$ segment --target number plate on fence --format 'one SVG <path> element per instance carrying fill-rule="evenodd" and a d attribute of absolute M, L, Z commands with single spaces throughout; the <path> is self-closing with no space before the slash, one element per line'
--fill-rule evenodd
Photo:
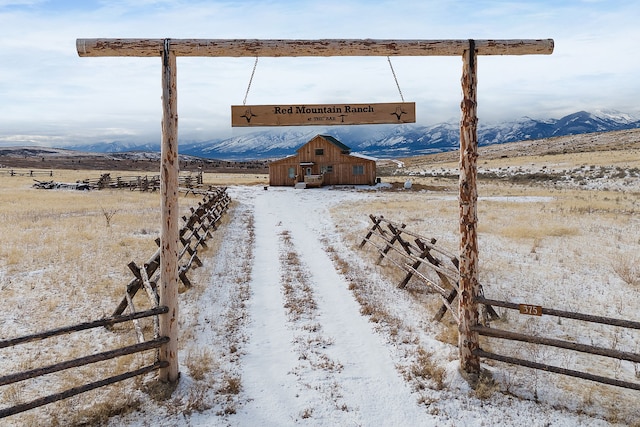
<path fill-rule="evenodd" d="M 542 306 L 538 306 L 525 304 L 519 304 L 519 310 L 520 314 L 539 316 L 542 316 Z"/>

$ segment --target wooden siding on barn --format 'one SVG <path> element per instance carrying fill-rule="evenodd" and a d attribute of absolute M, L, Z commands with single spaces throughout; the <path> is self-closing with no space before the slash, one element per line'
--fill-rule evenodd
<path fill-rule="evenodd" d="M 376 164 L 374 160 L 356 156 L 350 154 L 350 149 L 339 141 L 332 137 L 324 135 L 318 135 L 298 149 L 296 155 L 273 161 L 269 166 L 269 182 L 271 186 L 294 186 L 296 182 L 304 182 L 304 174 L 319 175 L 324 173 L 323 185 L 374 185 L 376 180 Z M 292 167 L 295 177 L 291 178 L 288 173 Z M 358 174 L 354 174 L 357 170 Z"/>
<path fill-rule="evenodd" d="M 294 186 L 297 181 L 295 178 L 289 178 L 289 169 L 291 166 L 297 175 L 300 164 L 295 156 L 285 158 L 269 163 L 269 185 L 274 186 Z"/>

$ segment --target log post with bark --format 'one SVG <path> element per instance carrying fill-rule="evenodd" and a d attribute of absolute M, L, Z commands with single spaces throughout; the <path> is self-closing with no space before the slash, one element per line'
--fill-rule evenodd
<path fill-rule="evenodd" d="M 469 45 L 463 56 L 462 86 L 463 98 L 461 104 L 459 177 L 460 248 L 459 267 L 460 280 L 459 285 L 459 350 L 461 369 L 468 374 L 475 375 L 480 373 L 479 357 L 473 353 L 479 348 L 478 333 L 473 328 L 478 325 L 479 315 L 478 305 L 474 300 L 480 293 L 480 288 L 478 276 L 477 203 L 477 163 L 478 151 L 477 128 L 477 79 L 476 72 L 477 68 L 475 42 L 470 40 Z"/>

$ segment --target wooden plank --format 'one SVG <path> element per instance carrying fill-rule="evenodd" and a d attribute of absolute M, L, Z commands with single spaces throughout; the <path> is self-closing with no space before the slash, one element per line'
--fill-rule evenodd
<path fill-rule="evenodd" d="M 379 225 L 383 218 L 381 215 L 379 218 L 374 216 L 375 215 L 370 214 L 369 217 L 373 223 L 374 224 L 370 230 L 360 244 L 359 248 L 362 248 L 375 231 L 378 230 L 383 236 L 386 232 Z"/>
<path fill-rule="evenodd" d="M 411 267 L 412 270 L 417 270 L 424 260 L 429 254 L 430 249 L 425 247 L 421 247 L 422 251 L 423 252 L 419 255 L 419 259 L 415 260 Z M 399 284 L 397 288 L 404 289 L 410 280 L 413 275 L 412 271 L 409 271 L 403 280 Z M 436 243 L 436 239 L 432 239 L 431 243 L 434 244 Z M 415 239 L 420 247 L 420 239 Z"/>
<path fill-rule="evenodd" d="M 395 263 L 407 272 L 412 272 L 416 276 L 429 287 L 435 291 L 439 294 L 446 300 L 447 294 L 448 296 L 448 291 L 433 281 L 428 278 L 422 273 L 411 266 L 407 264 L 403 264 Z"/>
<path fill-rule="evenodd" d="M 135 332 L 136 332 L 138 343 L 142 343 L 146 340 L 144 340 L 144 336 L 138 319 L 133 319 L 132 322 L 133 323 Z M 135 313 L 136 311 L 132 298 L 129 293 L 126 293 L 126 297 L 129 309 L 131 314 Z"/>
<path fill-rule="evenodd" d="M 456 314 L 454 307 L 452 307 L 448 299 L 441 295 L 441 297 L 443 304 L 449 311 L 449 312 L 454 319 L 455 323 L 460 326 L 460 320 L 458 316 Z"/>
<path fill-rule="evenodd" d="M 380 264 L 383 259 L 389 251 L 392 249 L 395 242 L 398 238 L 400 233 L 406 226 L 405 224 L 401 224 L 400 228 L 395 228 L 392 224 L 388 223 L 387 225 L 390 229 L 393 235 L 393 236 L 388 242 L 387 240 L 387 245 L 385 249 L 381 253 L 376 263 L 376 264 Z"/>
<path fill-rule="evenodd" d="M 441 321 L 444 316 L 445 315 L 448 308 L 453 316 L 454 312 L 450 310 L 451 305 L 455 299 L 457 295 L 457 288 L 452 288 L 448 296 L 445 298 L 446 304 L 443 301 L 443 304 L 438 311 L 434 317 L 434 320 L 439 321 Z"/>
<path fill-rule="evenodd" d="M 171 39 L 171 47 L 176 56 L 217 57 L 256 57 L 345 56 L 461 56 L 469 45 L 469 40 L 423 40 L 365 39 L 325 39 L 309 40 L 257 39 Z M 127 56 L 144 57 L 162 56 L 164 39 L 118 38 L 80 38 L 75 41 L 79 57 Z M 480 55 L 511 55 L 552 54 L 554 47 L 554 39 L 513 39 L 495 40 L 475 40 L 476 52 Z"/>
<path fill-rule="evenodd" d="M 152 276 L 156 270 L 159 266 L 160 254 L 160 249 L 158 249 L 149 260 L 145 263 L 145 267 L 147 271 L 148 276 Z M 126 291 L 132 297 L 136 296 L 135 295 L 142 285 L 142 279 L 137 277 L 132 279 L 127 286 Z M 112 315 L 115 316 L 122 314 L 126 308 L 128 303 L 126 297 L 123 297 L 120 303 L 117 307 Z M 160 243 L 157 240 L 156 243 Z"/>
<path fill-rule="evenodd" d="M 159 304 L 159 297 L 157 293 L 157 287 L 151 284 L 149 277 L 147 273 L 147 264 L 141 269 L 139 269 L 139 274 L 141 275 L 141 279 L 145 289 L 153 307 L 157 307 Z"/>
<path fill-rule="evenodd" d="M 436 271 L 436 272 L 442 278 L 444 287 L 452 287 L 448 279 L 453 280 L 453 288 L 457 289 L 458 287 L 459 274 L 458 270 L 454 270 L 445 266 L 440 259 L 434 256 L 431 252 L 435 247 L 436 238 L 432 238 L 430 244 L 417 237 L 414 241 L 420 250 L 425 251 L 426 249 L 426 260 L 430 263 L 426 266 Z"/>
<path fill-rule="evenodd" d="M 440 247 L 433 245 L 431 245 L 426 241 L 431 239 L 410 231 L 404 228 L 403 233 L 421 239 L 425 245 L 429 246 L 432 251 L 437 252 L 449 258 L 456 268 L 458 268 L 458 264 L 456 256 Z M 387 219 L 381 216 L 380 217 L 382 222 L 388 223 L 393 225 L 397 228 L 402 224 Z M 455 275 L 458 276 L 458 273 L 456 269 Z"/>
<path fill-rule="evenodd" d="M 159 303 L 159 296 L 157 291 L 157 287 L 156 282 L 152 284 L 149 277 L 147 273 L 148 266 L 144 265 L 142 269 L 139 269 L 139 274 L 140 272 L 142 282 L 153 307 L 157 307 Z M 160 335 L 159 316 L 155 316 L 153 319 L 154 334 L 154 338 L 158 338 Z"/>
<path fill-rule="evenodd" d="M 364 104 L 346 103 L 324 104 L 298 104 L 276 105 L 251 105 L 231 106 L 231 119 L 232 127 L 273 126 L 337 125 L 372 124 L 391 124 L 416 123 L 415 102 L 399 102 L 397 103 L 374 103 Z"/>
<path fill-rule="evenodd" d="M 387 226 L 391 231 L 394 235 L 395 241 L 399 242 L 399 243 L 405 251 L 407 255 L 411 256 L 412 254 L 411 247 L 409 243 L 404 240 L 401 236 L 402 230 L 406 227 L 404 223 L 400 229 L 396 229 L 392 224 L 387 224 Z"/>

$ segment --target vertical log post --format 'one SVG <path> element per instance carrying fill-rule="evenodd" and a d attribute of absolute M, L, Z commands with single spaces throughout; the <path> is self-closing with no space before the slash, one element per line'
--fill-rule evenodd
<path fill-rule="evenodd" d="M 470 40 L 468 49 L 463 53 L 463 69 L 461 82 L 463 95 L 461 106 L 460 141 L 459 181 L 460 243 L 460 260 L 459 271 L 460 275 L 459 314 L 459 352 L 461 369 L 472 376 L 480 374 L 480 366 L 479 357 L 473 354 L 479 347 L 478 333 L 471 329 L 478 324 L 479 312 L 475 298 L 479 292 L 478 269 L 477 214 L 477 159 L 478 155 L 477 124 L 477 98 L 476 53 L 474 40 Z"/>
<path fill-rule="evenodd" d="M 163 107 L 161 161 L 161 203 L 160 270 L 160 305 L 168 307 L 168 312 L 160 317 L 160 335 L 169 337 L 169 341 L 160 348 L 159 357 L 160 362 L 168 362 L 168 366 L 160 370 L 159 375 L 161 381 L 175 383 L 179 377 L 178 364 L 178 238 L 179 233 L 178 186 L 179 165 L 178 160 L 178 132 L 176 55 L 171 50 L 170 39 L 165 39 L 162 54 L 162 97 Z"/>

